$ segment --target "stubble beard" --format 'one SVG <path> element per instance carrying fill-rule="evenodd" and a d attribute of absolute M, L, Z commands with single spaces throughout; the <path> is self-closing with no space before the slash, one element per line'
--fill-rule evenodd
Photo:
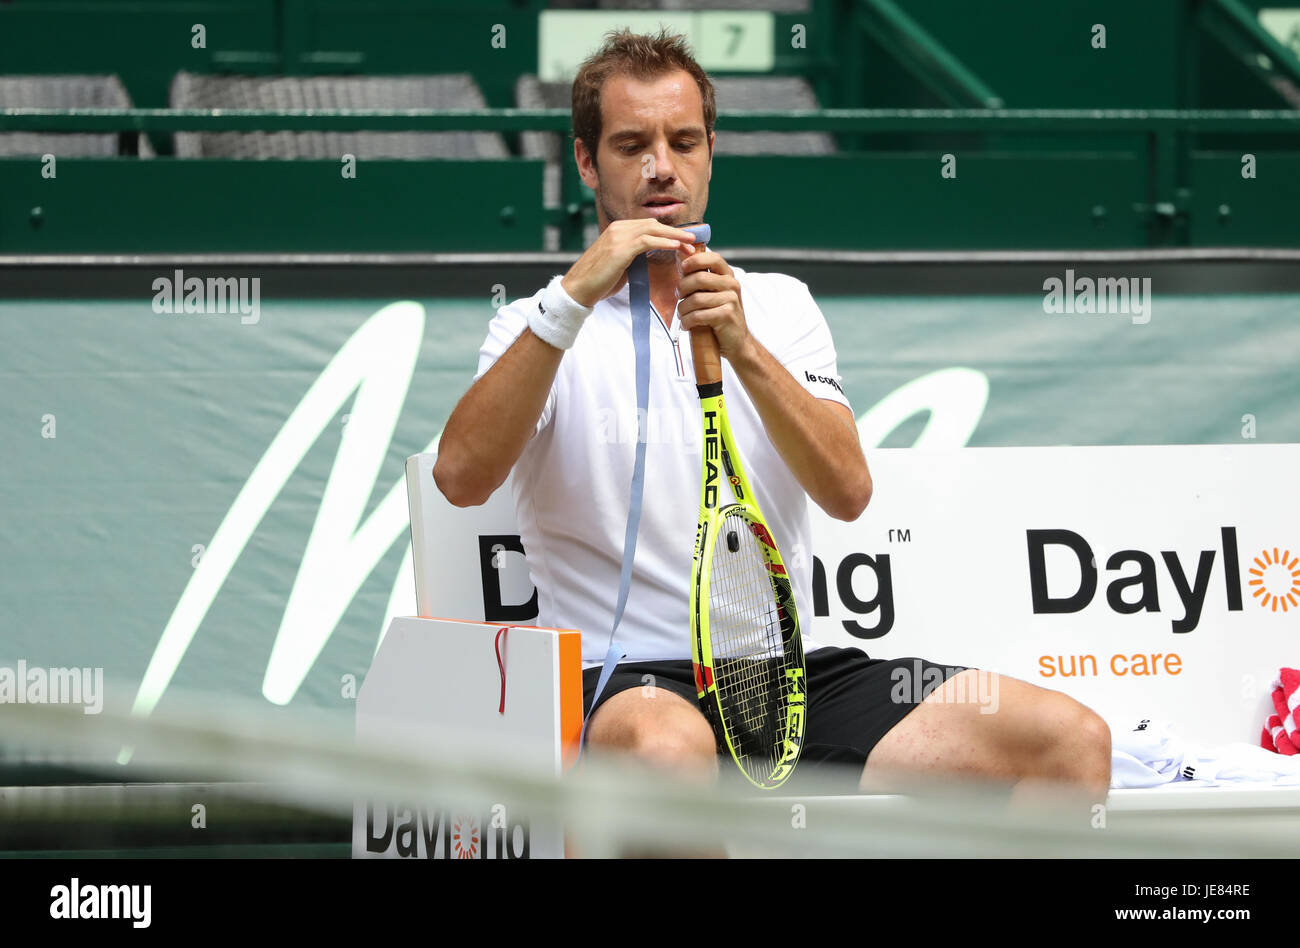
<path fill-rule="evenodd" d="M 671 249 L 654 249 L 646 252 L 645 256 L 651 265 L 676 265 L 676 251 Z M 597 201 L 607 222 L 611 223 L 616 220 L 632 218 L 632 215 L 622 216 L 615 214 L 609 204 L 602 189 L 598 187 L 596 193 Z M 678 226 L 665 220 L 659 219 L 670 226 Z"/>

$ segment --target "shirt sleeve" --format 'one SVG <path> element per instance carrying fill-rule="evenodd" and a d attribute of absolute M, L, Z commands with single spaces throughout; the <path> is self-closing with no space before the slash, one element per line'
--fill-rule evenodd
<path fill-rule="evenodd" d="M 526 308 L 536 304 L 538 297 L 511 302 L 500 308 L 490 323 L 487 336 L 480 350 L 477 372 L 474 377 L 475 382 L 482 377 L 510 347 L 527 327 Z M 548 426 L 554 416 L 559 382 L 559 371 L 552 383 L 541 415 L 533 433 L 538 434 Z"/>
<path fill-rule="evenodd" d="M 799 383 L 817 398 L 833 401 L 852 408 L 842 389 L 842 379 L 837 368 L 837 357 L 830 331 L 823 314 L 813 298 L 807 285 L 801 281 L 792 279 L 794 290 L 789 297 L 791 304 L 789 323 L 791 330 L 780 353 L 775 353 L 778 359 Z"/>

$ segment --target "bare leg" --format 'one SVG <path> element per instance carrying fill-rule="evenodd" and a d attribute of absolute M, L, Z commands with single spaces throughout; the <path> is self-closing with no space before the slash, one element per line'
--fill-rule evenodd
<path fill-rule="evenodd" d="M 1094 804 L 1105 801 L 1109 787 L 1111 746 L 1109 729 L 1098 715 L 1070 697 L 1005 676 L 971 669 L 952 676 L 886 734 L 871 752 L 863 771 L 861 786 L 864 790 L 888 790 L 902 781 L 928 776 L 954 777 L 1011 787 L 1011 801 Z"/>
<path fill-rule="evenodd" d="M 632 755 L 654 768 L 690 780 L 710 783 L 718 777 L 716 742 L 712 730 L 698 708 L 672 691 L 650 687 L 627 689 L 610 697 L 597 710 L 588 724 L 588 753 L 615 752 Z M 623 852 L 624 857 L 725 857 L 725 850 L 712 850 L 690 852 L 645 849 Z M 566 840 L 566 852 L 573 851 L 573 844 Z"/>

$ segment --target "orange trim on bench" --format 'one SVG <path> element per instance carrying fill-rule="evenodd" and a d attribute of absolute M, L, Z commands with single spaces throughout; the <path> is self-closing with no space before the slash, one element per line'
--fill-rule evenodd
<path fill-rule="evenodd" d="M 560 725 L 560 735 L 562 751 L 562 766 L 566 768 L 572 765 L 577 757 L 582 726 L 583 696 L 581 645 L 581 634 L 577 631 L 559 631 L 558 638 Z"/>

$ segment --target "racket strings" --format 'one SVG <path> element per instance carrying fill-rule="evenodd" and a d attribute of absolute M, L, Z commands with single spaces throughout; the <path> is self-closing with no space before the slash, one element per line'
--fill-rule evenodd
<path fill-rule="evenodd" d="M 782 618 L 787 615 L 770 571 L 768 551 L 751 528 L 751 521 L 741 508 L 734 508 L 721 518 L 710 569 L 709 610 L 714 673 L 725 723 L 733 739 L 733 746 L 750 775 L 765 780 L 783 751 L 786 723 L 781 712 L 792 685 L 784 672 L 788 660 L 782 632 Z"/>

